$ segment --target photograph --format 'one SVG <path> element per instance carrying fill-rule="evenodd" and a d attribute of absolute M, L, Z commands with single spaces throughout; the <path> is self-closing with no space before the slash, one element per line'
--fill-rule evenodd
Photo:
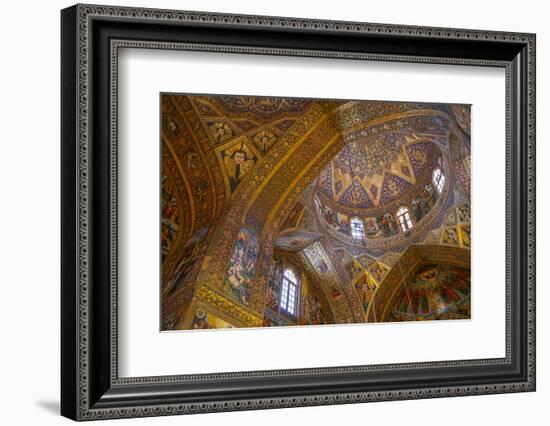
<path fill-rule="evenodd" d="M 161 331 L 329 325 L 342 324 L 471 319 L 471 163 L 471 105 L 460 104 L 231 95 L 162 93 L 160 97 L 161 193 L 160 257 L 161 261 Z"/>
<path fill-rule="evenodd" d="M 58 271 L 60 291 L 42 294 L 38 303 L 61 314 L 47 328 L 58 331 L 58 339 L 41 332 L 18 353 L 34 353 L 43 341 L 58 342 L 50 360 L 35 364 L 57 384 L 60 415 L 76 421 L 160 417 L 151 421 L 182 422 L 173 415 L 204 414 L 204 422 L 240 422 L 247 415 L 253 424 L 280 424 L 280 409 L 300 407 L 288 423 L 302 423 L 323 410 L 330 425 L 355 416 L 374 422 L 424 424 L 427 413 L 450 424 L 475 423 L 487 411 L 501 424 L 523 424 L 526 415 L 545 405 L 536 383 L 548 383 L 537 340 L 537 311 L 537 241 L 547 244 L 536 229 L 537 177 L 537 158 L 536 80 L 547 68 L 537 55 L 537 44 L 549 39 L 542 14 L 529 5 L 494 14 L 495 5 L 475 4 L 453 9 L 407 3 L 362 5 L 289 2 L 228 4 L 211 0 L 181 4 L 135 0 L 132 5 L 64 4 L 40 28 L 55 39 L 57 95 L 48 92 L 41 100 L 58 99 L 59 104 L 28 120 L 29 100 L 39 97 L 21 95 L 21 87 L 37 88 L 24 71 L 37 66 L 5 68 L 22 75 L 7 87 L 17 96 L 8 108 L 20 123 L 6 146 L 23 148 L 24 154 L 6 156 L 17 193 L 18 214 L 6 222 L 18 238 L 12 250 L 22 259 L 5 288 L 27 288 L 17 284 L 30 270 L 38 293 L 44 288 L 44 265 Z M 22 162 L 35 152 L 42 167 L 56 171 L 57 204 L 39 188 L 45 175 L 32 163 L 26 177 L 36 190 L 26 192 L 19 183 Z M 19 224 L 36 222 L 22 206 L 29 194 L 38 199 L 41 225 L 32 229 L 32 238 L 21 238 Z M 53 262 L 19 256 L 32 243 L 39 253 L 58 253 Z M 44 123 L 60 134 L 60 150 L 45 145 Z M 40 131 L 31 150 L 20 135 L 35 128 Z M 22 315 L 16 294 L 5 298 L 12 307 L 12 319 Z M 41 214 L 51 204 L 60 213 L 49 219 Z M 8 327 L 21 343 L 21 330 L 36 326 Z M 45 62 L 54 54 L 31 47 Z M 41 407 L 52 407 L 56 400 L 43 397 Z M 58 251 L 40 246 L 57 239 Z M 37 233 L 55 230 L 59 233 L 46 239 Z M 49 91 L 54 86 L 49 79 L 39 85 Z M 542 192 L 549 168 L 542 167 Z M 301 407 L 334 406 L 309 412 Z M 17 61 L 31 64 L 18 50 Z"/>

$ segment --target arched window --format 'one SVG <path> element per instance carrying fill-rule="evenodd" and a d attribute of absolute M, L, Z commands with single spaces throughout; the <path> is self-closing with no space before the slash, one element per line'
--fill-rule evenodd
<path fill-rule="evenodd" d="M 400 207 L 397 211 L 397 217 L 403 232 L 405 232 L 409 230 L 413 227 L 413 224 L 410 216 L 409 209 L 406 207 Z"/>
<path fill-rule="evenodd" d="M 355 218 L 351 218 L 351 234 L 354 239 L 364 239 L 364 225 L 361 219 L 354 217 Z"/>
<path fill-rule="evenodd" d="M 281 292 L 280 305 L 281 309 L 292 315 L 297 315 L 299 284 L 299 280 L 293 270 L 289 268 L 286 268 L 283 273 L 283 276 Z"/>
<path fill-rule="evenodd" d="M 434 185 L 439 193 L 441 193 L 444 186 L 445 181 L 445 177 L 442 172 L 440 168 L 438 166 L 433 172 L 432 180 L 433 180 Z"/>

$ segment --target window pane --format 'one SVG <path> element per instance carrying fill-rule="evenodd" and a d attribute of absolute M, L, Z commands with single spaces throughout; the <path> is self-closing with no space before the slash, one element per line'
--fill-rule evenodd
<path fill-rule="evenodd" d="M 292 282 L 296 282 L 297 280 L 292 270 L 287 268 L 284 272 L 284 277 L 288 279 L 288 280 Z"/>
<path fill-rule="evenodd" d="M 287 312 L 291 314 L 296 315 L 298 286 L 299 282 L 298 278 L 293 270 L 289 268 L 286 268 L 283 273 L 281 292 L 280 304 L 280 308 Z"/>
<path fill-rule="evenodd" d="M 433 182 L 439 194 L 442 190 L 445 182 L 445 177 L 442 172 L 440 168 L 436 168 L 433 173 Z"/>
<path fill-rule="evenodd" d="M 405 232 L 413 227 L 413 225 L 408 208 L 406 207 L 400 207 L 397 211 L 396 215 L 403 231 Z"/>
<path fill-rule="evenodd" d="M 353 238 L 359 239 L 363 239 L 364 237 L 364 226 L 362 221 L 358 218 L 352 218 L 351 221 L 351 233 Z"/>

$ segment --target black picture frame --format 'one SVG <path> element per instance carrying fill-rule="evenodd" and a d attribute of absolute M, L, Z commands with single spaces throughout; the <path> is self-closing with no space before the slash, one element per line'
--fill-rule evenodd
<path fill-rule="evenodd" d="M 75 420 L 83 420 L 239 410 L 530 391 L 535 391 L 535 34 L 344 22 L 86 5 L 76 5 L 61 11 L 62 116 L 61 121 L 62 260 L 61 305 L 61 414 Z M 492 359 L 324 368 L 182 376 L 119 378 L 117 371 L 117 244 L 116 199 L 117 187 L 116 152 L 116 51 L 121 46 L 167 49 L 193 48 L 202 51 L 287 55 L 442 64 L 477 65 L 506 68 L 507 154 L 506 180 L 507 212 L 506 230 L 507 330 L 506 358 Z"/>

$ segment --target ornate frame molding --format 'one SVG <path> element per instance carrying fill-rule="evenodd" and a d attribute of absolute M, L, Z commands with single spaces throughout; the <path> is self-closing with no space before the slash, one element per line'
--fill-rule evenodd
<path fill-rule="evenodd" d="M 102 6 L 77 5 L 62 11 L 62 178 L 63 229 L 62 234 L 62 414 L 76 420 L 133 417 L 316 405 L 529 391 L 535 389 L 535 35 L 517 33 L 254 16 Z M 117 352 L 117 126 L 113 124 L 107 131 L 110 147 L 101 146 L 95 141 L 104 136 L 96 125 L 99 115 L 117 123 L 117 53 L 121 47 L 186 50 L 249 54 L 306 56 L 310 57 L 502 67 L 506 69 L 507 139 L 507 159 L 506 174 L 507 210 L 506 310 L 507 326 L 506 358 L 439 362 L 211 374 L 203 375 L 119 378 Z M 281 39 L 274 36 L 273 47 L 253 46 L 242 36 L 238 45 L 214 43 L 205 36 L 201 42 L 177 40 L 172 33 L 162 34 L 154 31 L 169 26 L 196 31 L 214 26 L 231 34 L 276 30 Z M 514 379 L 500 380 L 480 378 L 467 384 L 455 384 L 445 379 L 445 372 L 457 367 L 464 367 L 474 372 L 476 368 L 489 366 L 515 372 Z M 305 33 L 314 33 L 327 38 L 339 35 L 349 41 L 347 48 L 324 50 L 315 46 L 290 45 L 285 35 L 296 38 Z M 109 32 L 114 27 L 123 32 L 126 23 L 135 23 L 141 30 L 159 34 L 156 41 L 139 39 L 139 32 L 126 34 L 125 40 L 113 38 L 107 47 L 101 31 Z M 403 380 L 402 372 L 418 368 L 431 375 L 433 385 L 416 386 Z M 182 389 L 186 386 L 196 386 L 212 397 L 187 397 L 167 398 L 166 389 Z M 227 380 L 239 379 L 244 385 L 236 394 L 225 395 L 212 389 L 222 389 Z M 327 384 L 335 376 L 348 378 L 350 385 L 343 391 L 328 391 Z M 429 53 L 435 42 L 446 43 L 454 56 L 439 56 Z M 304 392 L 298 391 L 291 383 L 299 378 L 319 384 Z M 517 349 L 523 354 L 522 364 L 511 358 L 513 333 L 518 333 Z M 408 56 L 399 51 L 399 42 L 415 43 L 417 55 Z M 353 42 L 367 37 L 372 42 L 368 51 L 358 51 Z M 381 381 L 380 371 L 392 381 L 385 390 L 376 387 L 376 380 Z M 270 395 L 253 392 L 258 382 L 273 389 Z M 102 96 L 110 97 L 109 111 L 105 111 L 98 103 Z M 105 251 L 109 265 L 101 268 L 97 259 Z M 464 46 L 477 46 L 477 52 L 465 53 Z M 108 188 L 108 197 L 102 198 L 98 188 Z M 274 385 L 273 378 L 288 384 L 281 388 Z M 359 377 L 366 382 L 360 386 L 350 384 Z M 99 157 L 111 160 L 98 166 Z M 520 258 L 517 264 L 512 261 L 512 252 Z M 107 228 L 109 238 L 98 232 Z M 99 179 L 100 171 L 107 171 L 105 178 Z M 104 306 L 100 313 L 97 304 Z"/>

